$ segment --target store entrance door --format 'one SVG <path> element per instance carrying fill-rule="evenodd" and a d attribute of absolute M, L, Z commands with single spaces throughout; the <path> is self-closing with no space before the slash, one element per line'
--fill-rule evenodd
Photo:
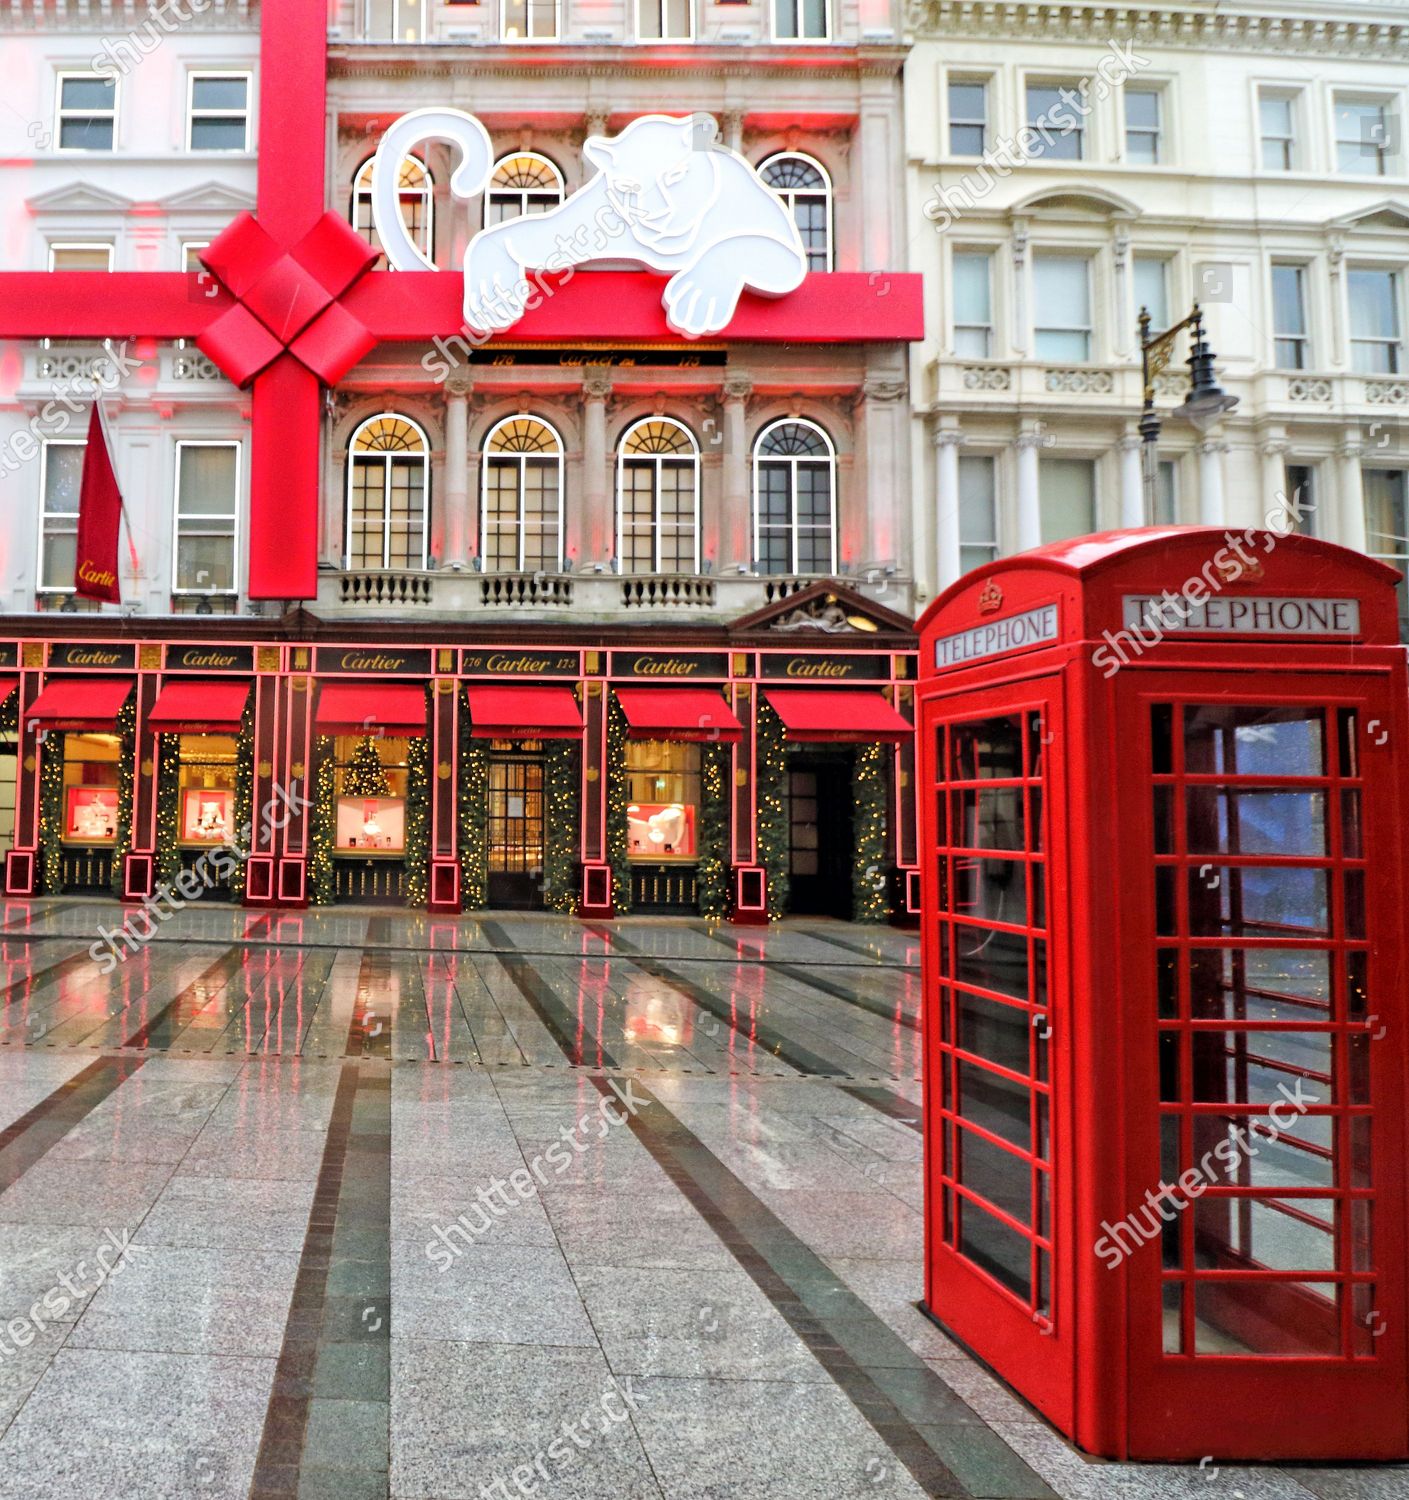
<path fill-rule="evenodd" d="M 488 844 L 488 903 L 492 908 L 541 909 L 543 905 L 544 830 L 543 825 L 543 757 L 538 753 L 494 752 L 489 759 Z"/>
<path fill-rule="evenodd" d="M 789 767 L 790 846 L 790 887 L 789 910 L 792 914 L 850 918 L 852 907 L 852 797 L 850 764 L 841 756 L 794 757 Z"/>

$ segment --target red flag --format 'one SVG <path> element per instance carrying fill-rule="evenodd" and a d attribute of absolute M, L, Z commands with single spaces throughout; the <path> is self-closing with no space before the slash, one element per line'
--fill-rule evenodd
<path fill-rule="evenodd" d="M 119 531 L 122 514 L 122 500 L 98 404 L 95 399 L 89 427 L 80 490 L 75 577 L 75 591 L 77 595 L 105 602 L 121 603 L 118 578 Z"/>

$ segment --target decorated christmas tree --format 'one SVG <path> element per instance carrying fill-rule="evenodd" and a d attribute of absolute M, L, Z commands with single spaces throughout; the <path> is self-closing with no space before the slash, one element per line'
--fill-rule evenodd
<path fill-rule="evenodd" d="M 389 789 L 375 743 L 372 738 L 363 738 L 344 774 L 343 783 L 343 795 L 370 798 L 387 796 Z"/>

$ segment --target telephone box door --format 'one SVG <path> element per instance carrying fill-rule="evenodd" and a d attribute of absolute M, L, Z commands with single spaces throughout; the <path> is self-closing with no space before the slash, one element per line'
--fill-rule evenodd
<path fill-rule="evenodd" d="M 1066 827 L 1061 756 L 1061 682 L 1055 676 L 929 701 L 922 714 L 923 838 L 935 900 L 928 902 L 925 986 L 927 1107 L 942 1129 L 927 1134 L 928 1307 L 941 1321 L 1002 1369 L 1022 1368 L 1022 1393 L 1059 1423 L 1071 1420 L 1073 1337 L 1072 1279 L 1066 1227 L 1070 1222 L 1069 1185 L 1059 1166 L 1069 1132 L 1065 923 L 1056 915 L 1065 905 L 1065 858 L 1051 832 Z"/>
<path fill-rule="evenodd" d="M 1298 1433 L 1324 1454 L 1326 1421 L 1344 1434 L 1345 1454 L 1369 1458 L 1403 1452 L 1409 1408 L 1404 1325 L 1405 1205 L 1401 864 L 1395 841 L 1404 835 L 1390 748 L 1404 721 L 1383 679 L 1366 674 L 1215 674 L 1203 692 L 1191 691 L 1190 673 L 1127 672 L 1117 685 L 1118 793 L 1129 846 L 1121 851 L 1123 1024 L 1127 1027 L 1126 1190 L 1132 1212 L 1113 1236 L 1127 1257 L 1129 1308 L 1129 1456 L 1171 1459 L 1217 1453 L 1220 1426 L 1230 1451 L 1276 1456 L 1298 1458 Z"/>

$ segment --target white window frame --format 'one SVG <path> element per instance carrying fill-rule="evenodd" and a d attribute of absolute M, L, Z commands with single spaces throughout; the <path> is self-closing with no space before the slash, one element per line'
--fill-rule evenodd
<path fill-rule="evenodd" d="M 1156 83 L 1137 82 L 1123 85 L 1121 95 L 1122 155 L 1128 165 L 1136 167 L 1162 166 L 1167 164 L 1167 89 Z M 1156 122 L 1153 128 L 1146 126 L 1132 127 L 1129 121 L 1126 102 L 1131 94 L 1151 96 L 1155 100 Z M 1153 162 L 1135 161 L 1130 154 L 1130 141 L 1132 136 L 1153 137 L 1155 151 Z"/>
<path fill-rule="evenodd" d="M 1374 89 L 1363 90 L 1352 87 L 1331 90 L 1331 130 L 1334 172 L 1339 177 L 1374 180 L 1396 175 L 1400 164 L 1398 143 L 1389 138 L 1396 132 L 1396 123 L 1401 120 L 1399 95 Z M 1339 133 L 1338 117 L 1342 104 L 1371 106 L 1379 109 L 1384 123 L 1386 141 L 1376 148 L 1375 160 L 1378 170 L 1359 171 L 1341 166 L 1340 153 L 1342 144 L 1364 147 L 1365 142 L 1343 140 Z"/>
<path fill-rule="evenodd" d="M 1174 255 L 1157 250 L 1137 252 L 1131 255 L 1130 283 L 1132 292 L 1137 290 L 1138 278 L 1137 264 L 1159 265 L 1163 274 L 1163 291 L 1164 305 L 1161 317 L 1156 317 L 1152 308 L 1151 332 L 1156 334 L 1164 331 L 1170 324 L 1174 302 L 1174 274 L 1175 260 Z M 1143 306 L 1143 299 L 1136 293 L 1136 312 L 1137 318 Z"/>
<path fill-rule="evenodd" d="M 354 446 L 360 434 L 373 423 L 389 417 L 404 423 L 416 430 L 422 445 L 420 457 L 423 468 L 422 498 L 421 557 L 419 568 L 409 571 L 424 571 L 428 568 L 432 509 L 431 483 L 432 453 L 428 434 L 417 420 L 400 410 L 382 409 L 369 415 L 356 425 L 346 442 L 345 509 L 343 571 L 352 571 L 367 565 L 352 563 L 351 544 L 353 525 L 353 482 L 357 462 L 379 458 L 383 460 L 382 561 L 377 567 L 390 570 L 392 566 L 388 560 L 392 530 L 390 499 L 391 460 L 398 455 L 391 451 L 356 453 Z"/>
<path fill-rule="evenodd" d="M 252 103 L 253 75 L 249 70 L 203 68 L 191 70 L 187 76 L 186 147 L 187 151 L 225 155 L 247 154 L 251 148 Z M 196 108 L 194 98 L 196 82 L 211 79 L 244 81 L 245 87 L 245 107 L 240 110 L 225 108 Z M 220 120 L 241 119 L 244 125 L 244 141 L 240 147 L 220 147 L 196 146 L 193 142 L 195 122 L 198 117 L 202 119 Z"/>
<path fill-rule="evenodd" d="M 761 476 L 763 463 L 788 465 L 791 472 L 789 492 L 791 498 L 790 518 L 787 524 L 789 536 L 789 570 L 786 576 L 829 577 L 837 572 L 838 494 L 838 465 L 835 445 L 824 427 L 808 418 L 788 415 L 765 423 L 756 436 L 752 451 L 752 468 L 753 512 L 752 519 L 753 563 L 756 571 L 761 571 Z M 830 568 L 823 573 L 801 574 L 798 566 L 800 530 L 797 518 L 798 466 L 802 463 L 817 463 L 817 458 L 795 456 L 764 456 L 761 452 L 764 440 L 771 431 L 785 425 L 799 425 L 811 429 L 821 437 L 826 448 L 829 471 L 830 516 L 829 535 Z"/>
<path fill-rule="evenodd" d="M 1313 347 L 1309 283 L 1310 262 L 1291 258 L 1275 258 L 1270 262 L 1268 283 L 1270 318 L 1272 333 L 1272 368 L 1281 372 L 1296 373 L 1311 369 L 1313 361 Z M 1291 270 L 1297 273 L 1299 303 L 1303 333 L 1296 335 L 1280 330 L 1277 317 L 1276 275 L 1279 270 Z M 1300 363 L 1288 365 L 1281 361 L 1279 347 L 1284 342 L 1298 344 Z"/>
<path fill-rule="evenodd" d="M 961 453 L 958 458 L 958 490 L 955 501 L 958 508 L 959 538 L 961 562 L 963 553 L 982 550 L 992 553 L 985 561 L 995 561 L 1003 555 L 1001 538 L 1002 520 L 1000 455 L 995 452 Z M 964 512 L 962 503 L 964 463 L 987 463 L 991 479 L 991 539 L 981 541 L 965 538 L 963 532 Z"/>
<path fill-rule="evenodd" d="M 243 493 L 243 444 L 236 439 L 178 439 L 175 444 L 175 467 L 173 479 L 173 495 L 171 592 L 175 596 L 213 596 L 225 598 L 238 598 L 240 590 L 240 517 Z M 190 587 L 178 587 L 180 546 L 182 538 L 181 511 L 182 452 L 188 448 L 229 448 L 235 452 L 233 510 L 228 516 L 232 561 L 231 574 L 234 584 L 228 589 Z M 184 535 L 211 535 L 223 537 L 228 533 L 223 529 L 206 532 L 187 531 Z M 228 517 L 223 516 L 202 516 L 201 520 L 224 522 Z"/>
<path fill-rule="evenodd" d="M 36 563 L 36 594 L 40 596 L 55 594 L 69 595 L 75 592 L 76 584 L 62 585 L 45 584 L 45 552 L 50 514 L 47 508 L 49 454 L 51 449 L 60 447 L 86 449 L 86 439 L 43 439 L 41 446 L 39 481 L 40 485 L 39 504 L 38 547 Z M 77 514 L 63 516 L 73 521 L 73 533 L 62 533 L 77 535 Z"/>
<path fill-rule="evenodd" d="M 1289 504 L 1295 502 L 1296 497 L 1291 482 L 1290 471 L 1295 468 L 1305 470 L 1309 476 L 1311 489 L 1310 504 L 1301 510 L 1297 529 L 1301 534 L 1315 537 L 1320 535 L 1326 520 L 1321 513 L 1321 503 L 1324 467 L 1321 461 L 1314 457 L 1304 458 L 1289 453 L 1283 461 L 1283 489 Z"/>
<path fill-rule="evenodd" d="M 776 43 L 786 43 L 792 45 L 825 45 L 833 40 L 834 24 L 833 7 L 837 0 L 824 0 L 825 32 L 821 37 L 793 36 L 780 33 L 778 29 L 778 13 L 780 0 L 768 0 L 769 14 L 770 39 Z M 803 15 L 805 0 L 795 0 L 798 9 L 799 19 Z"/>
<path fill-rule="evenodd" d="M 555 0 L 553 29 L 550 35 L 534 35 L 531 30 L 533 10 L 530 0 L 524 0 L 526 34 L 512 36 L 508 34 L 507 12 L 509 0 L 498 0 L 499 40 L 504 43 L 514 45 L 530 44 L 561 40 L 563 27 L 563 0 Z M 422 0 L 423 5 L 428 0 Z"/>
<path fill-rule="evenodd" d="M 504 427 L 516 421 L 530 421 L 539 424 L 552 434 L 557 445 L 556 460 L 558 474 L 557 491 L 557 538 L 556 573 L 564 572 L 565 539 L 565 447 L 561 433 L 554 424 L 535 412 L 520 410 L 497 420 L 486 434 L 480 449 L 480 488 L 479 553 L 484 571 L 489 572 L 487 557 L 489 478 L 491 460 L 517 459 L 519 463 L 518 510 L 515 526 L 517 541 L 517 565 L 513 572 L 525 573 L 525 538 L 526 534 L 524 468 L 527 459 L 545 457 L 541 454 L 491 453 L 490 446 L 495 434 Z"/>
<path fill-rule="evenodd" d="M 1346 323 L 1351 373 L 1370 380 L 1404 375 L 1409 366 L 1406 348 L 1405 286 L 1406 272 L 1404 267 L 1370 263 L 1347 265 L 1345 281 Z M 1397 332 L 1393 338 L 1358 338 L 1354 335 L 1353 302 L 1351 273 L 1357 271 L 1388 275 L 1391 279 Z M 1366 372 L 1357 367 L 1355 357 L 1357 346 L 1388 347 L 1392 351 L 1391 370 L 1386 372 Z"/>
<path fill-rule="evenodd" d="M 57 253 L 68 251 L 106 251 L 108 260 L 107 271 L 112 272 L 115 261 L 115 245 L 110 241 L 74 241 L 63 240 L 51 242 L 47 247 L 48 269 L 51 273 L 56 270 L 55 262 Z M 67 274 L 81 274 L 75 272 Z"/>
<path fill-rule="evenodd" d="M 1046 247 L 1032 254 L 1032 343 L 1033 357 L 1042 363 L 1052 365 L 1082 365 L 1096 362 L 1096 315 L 1095 258 L 1093 254 L 1077 248 Z M 1071 260 L 1083 262 L 1086 267 L 1088 315 L 1088 323 L 1060 325 L 1040 322 L 1042 315 L 1037 294 L 1038 264 L 1044 260 Z M 1084 333 L 1086 338 L 1086 352 L 1083 358 L 1055 357 L 1042 353 L 1039 347 L 1042 333 Z"/>
<path fill-rule="evenodd" d="M 116 152 L 118 145 L 118 122 L 121 99 L 121 78 L 116 76 L 110 79 L 99 73 L 86 69 L 67 69 L 57 72 L 56 81 L 53 147 L 56 152 L 74 155 L 102 155 Z M 62 146 L 62 127 L 66 118 L 98 119 L 110 117 L 112 125 L 112 145 L 106 148 Z M 113 86 L 113 104 L 111 110 L 66 108 L 63 103 L 64 82 L 72 79 L 96 80 L 100 82 L 111 82 Z"/>
<path fill-rule="evenodd" d="M 628 460 L 634 463 L 653 462 L 653 505 L 650 526 L 652 541 L 652 572 L 658 575 L 672 570 L 663 569 L 661 558 L 663 525 L 660 509 L 663 463 L 670 461 L 680 463 L 681 455 L 653 454 L 627 454 L 626 447 L 631 435 L 640 428 L 655 423 L 669 423 L 688 437 L 691 447 L 693 486 L 693 562 L 687 572 L 698 575 L 701 567 L 701 454 L 698 440 L 688 426 L 677 418 L 652 415 L 633 421 L 623 433 L 617 447 L 615 553 L 624 571 L 624 479 Z"/>
<path fill-rule="evenodd" d="M 635 41 L 642 45 L 665 45 L 695 41 L 697 32 L 696 0 L 687 0 L 687 8 L 689 16 L 689 29 L 687 34 L 682 36 L 664 35 L 657 37 L 643 35 L 641 27 L 641 8 L 649 0 L 635 0 L 634 9 Z M 662 10 L 663 18 L 668 8 L 664 0 L 655 0 Z"/>
<path fill-rule="evenodd" d="M 1030 116 L 1030 91 L 1034 89 L 1048 89 L 1059 93 L 1063 88 L 1081 97 L 1089 107 L 1090 101 L 1079 77 L 1035 73 L 1022 79 L 1022 129 L 1036 129 L 1036 123 Z M 1079 151 L 1075 157 L 1049 156 L 1040 145 L 1027 151 L 1024 158 L 1029 162 L 1052 162 L 1069 168 L 1073 162 L 1083 162 L 1093 159 L 1095 144 L 1093 132 L 1094 110 L 1084 115 L 1078 114 L 1076 129 L 1063 137 L 1075 136 Z"/>
<path fill-rule="evenodd" d="M 385 38 L 373 36 L 373 0 L 363 0 L 361 7 L 363 40 L 413 44 L 426 39 L 421 25 L 414 28 L 416 35 L 405 39 L 401 34 L 401 25 L 403 0 L 391 0 L 392 14 L 391 35 Z M 416 16 L 419 23 L 428 8 L 429 0 L 421 0 L 416 9 Z"/>
<path fill-rule="evenodd" d="M 364 201 L 367 208 L 368 225 L 373 237 L 368 242 L 384 256 L 385 252 L 376 233 L 371 214 L 372 195 L 369 175 L 366 188 L 362 186 L 363 173 L 369 174 L 376 157 L 372 156 L 359 164 L 353 175 L 350 226 L 361 236 L 363 232 L 359 225 L 359 209 Z M 412 237 L 428 260 L 434 260 L 435 195 L 435 180 L 427 162 L 412 152 L 402 160 L 412 159 L 421 169 L 425 177 L 423 233 Z M 398 185 L 398 210 L 400 213 L 400 190 Z"/>
<path fill-rule="evenodd" d="M 533 217 L 525 211 L 523 195 L 530 190 L 495 186 L 493 178 L 505 164 L 521 158 L 530 158 L 548 168 L 557 182 L 559 206 L 566 200 L 567 192 L 565 177 L 560 168 L 548 157 L 539 151 L 526 149 L 506 152 L 496 159 L 491 169 L 490 180 L 485 189 L 484 197 L 487 223 L 508 222 L 500 219 L 490 220 L 488 216 L 496 196 L 502 197 L 514 194 L 519 196 L 519 212 L 512 217 L 519 218 Z"/>
<path fill-rule="evenodd" d="M 801 161 L 815 169 L 822 178 L 826 212 L 826 271 L 835 269 L 835 235 L 834 231 L 835 193 L 832 177 L 823 163 L 808 153 L 796 150 L 784 150 L 772 153 L 759 163 L 756 172 L 761 176 L 769 166 L 777 161 L 791 159 Z M 796 223 L 795 193 L 816 194 L 817 189 L 783 189 L 768 187 L 769 191 L 783 203 L 791 219 Z M 804 255 L 810 254 L 808 247 L 804 244 Z"/>
<path fill-rule="evenodd" d="M 996 291 L 994 271 L 994 250 L 989 246 L 956 244 L 951 247 L 951 260 L 950 264 L 952 324 L 951 333 L 956 359 L 993 359 L 996 333 Z M 986 263 L 988 283 L 988 324 L 962 323 L 958 321 L 958 298 L 956 292 L 957 279 L 954 264 L 960 256 L 981 259 Z M 980 356 L 959 352 L 958 345 L 960 332 L 981 330 L 985 335 L 986 353 Z"/>
<path fill-rule="evenodd" d="M 945 155 L 954 159 L 967 161 L 980 160 L 989 148 L 991 136 L 991 106 L 994 90 L 994 81 L 991 75 L 973 75 L 959 71 L 948 75 L 945 80 L 944 106 L 945 110 Z M 955 119 L 951 105 L 953 86 L 981 88 L 984 96 L 984 115 L 981 121 L 969 118 Z M 953 132 L 955 124 L 971 128 L 981 124 L 983 144 L 977 156 L 954 151 Z"/>
<path fill-rule="evenodd" d="M 1303 90 L 1293 86 L 1270 83 L 1257 85 L 1255 97 L 1257 137 L 1258 145 L 1257 166 L 1259 172 L 1279 174 L 1302 170 L 1304 165 L 1302 156 L 1304 128 Z M 1263 99 L 1283 101 L 1288 105 L 1290 136 L 1265 134 L 1262 116 Z M 1266 164 L 1266 144 L 1274 141 L 1284 145 L 1285 166 L 1271 167 Z"/>

